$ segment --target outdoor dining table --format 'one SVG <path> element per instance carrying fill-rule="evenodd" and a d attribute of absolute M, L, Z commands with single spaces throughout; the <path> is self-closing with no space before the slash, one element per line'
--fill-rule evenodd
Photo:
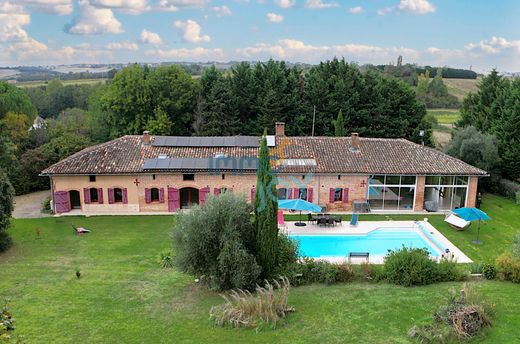
<path fill-rule="evenodd" d="M 336 218 L 331 214 L 325 214 L 321 213 L 323 214 L 318 214 L 314 216 L 312 216 L 312 219 L 317 221 L 318 226 L 320 221 L 320 219 L 325 219 L 325 223 L 326 225 L 329 224 L 330 220 L 333 220 L 332 224 L 334 224 L 334 222 Z"/>

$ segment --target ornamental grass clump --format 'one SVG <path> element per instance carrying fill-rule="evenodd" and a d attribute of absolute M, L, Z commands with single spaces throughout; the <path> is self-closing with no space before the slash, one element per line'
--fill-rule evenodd
<path fill-rule="evenodd" d="M 218 326 L 245 327 L 254 327 L 258 328 L 264 325 L 268 325 L 274 328 L 289 313 L 295 310 L 288 305 L 288 298 L 290 290 L 290 283 L 287 278 L 283 277 L 278 281 L 274 280 L 272 284 L 266 281 L 265 287 L 257 286 L 254 294 L 246 290 L 238 289 L 234 290 L 228 295 L 222 295 L 226 303 L 211 308 L 210 312 L 210 316 Z"/>

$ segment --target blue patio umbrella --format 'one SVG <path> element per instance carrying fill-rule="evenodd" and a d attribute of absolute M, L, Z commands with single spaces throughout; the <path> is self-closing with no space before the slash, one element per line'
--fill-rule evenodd
<path fill-rule="evenodd" d="M 452 212 L 459 216 L 461 218 L 467 221 L 479 221 L 479 224 L 477 234 L 477 240 L 473 241 L 473 243 L 478 244 L 479 244 L 483 243 L 479 240 L 480 226 L 481 221 L 489 220 L 491 219 L 486 213 L 481 210 L 477 208 L 460 208 L 458 209 L 454 209 Z"/>
<path fill-rule="evenodd" d="M 294 224 L 300 226 L 306 226 L 301 220 L 301 212 L 304 211 L 317 212 L 321 212 L 321 207 L 310 202 L 306 201 L 302 199 L 291 199 L 287 200 L 278 200 L 278 209 L 296 210 L 300 211 L 300 222 Z"/>

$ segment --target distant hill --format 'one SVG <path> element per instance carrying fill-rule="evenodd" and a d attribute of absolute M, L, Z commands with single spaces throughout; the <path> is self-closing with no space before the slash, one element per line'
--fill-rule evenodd
<path fill-rule="evenodd" d="M 461 79 L 443 78 L 444 82 L 448 88 L 448 92 L 457 97 L 461 101 L 471 92 L 476 92 L 478 89 L 478 85 L 481 78 L 473 79 Z"/>

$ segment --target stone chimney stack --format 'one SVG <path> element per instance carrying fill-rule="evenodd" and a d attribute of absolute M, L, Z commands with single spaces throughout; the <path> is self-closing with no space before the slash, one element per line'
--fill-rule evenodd
<path fill-rule="evenodd" d="M 351 150 L 356 152 L 360 151 L 360 145 L 359 134 L 353 132 L 351 135 Z"/>
<path fill-rule="evenodd" d="M 149 131 L 144 131 L 142 137 L 142 143 L 145 145 L 150 145 L 151 143 L 151 136 Z"/>
<path fill-rule="evenodd" d="M 285 123 L 283 122 L 276 122 L 275 125 L 275 135 L 278 136 L 285 136 Z"/>

